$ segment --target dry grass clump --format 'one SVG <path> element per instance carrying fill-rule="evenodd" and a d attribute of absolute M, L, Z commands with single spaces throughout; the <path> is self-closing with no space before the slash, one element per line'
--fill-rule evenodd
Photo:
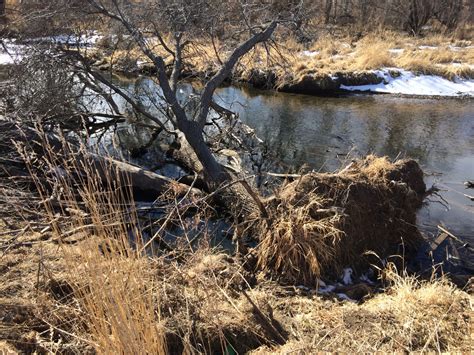
<path fill-rule="evenodd" d="M 348 38 L 342 38 L 336 42 L 333 37 L 329 35 L 324 35 L 319 37 L 318 37 L 311 47 L 310 47 L 312 51 L 318 51 L 321 55 L 321 57 L 329 57 L 337 55 L 345 55 L 351 52 L 350 39 Z"/>
<path fill-rule="evenodd" d="M 472 297 L 444 280 L 420 281 L 405 275 L 396 277 L 391 287 L 360 305 L 352 303 L 336 303 L 316 297 L 293 295 L 282 296 L 283 291 L 274 285 L 273 293 L 267 291 L 267 300 L 274 309 L 275 317 L 292 329 L 294 336 L 285 345 L 274 348 L 262 347 L 252 352 L 252 354 L 286 354 L 290 352 L 310 353 L 331 351 L 350 352 L 444 352 L 470 351 L 471 347 L 470 330 L 472 319 Z"/>
<path fill-rule="evenodd" d="M 268 202 L 270 217 L 267 222 L 262 221 L 253 232 L 260 237 L 261 241 L 256 249 L 258 266 L 266 272 L 282 280 L 310 285 L 316 285 L 318 277 L 337 278 L 344 267 L 367 268 L 372 260 L 366 253 L 372 251 L 383 258 L 396 254 L 413 251 L 422 239 L 416 227 L 416 211 L 420 206 L 425 187 L 423 180 L 423 173 L 416 162 L 409 160 L 390 163 L 386 158 L 369 157 L 355 162 L 338 174 L 324 174 L 314 173 L 308 174 L 282 188 L 275 198 Z"/>
<path fill-rule="evenodd" d="M 270 270 L 277 274 L 281 274 L 286 282 L 293 283 L 302 283 L 315 286 L 324 266 L 332 262 L 335 255 L 334 246 L 339 242 L 342 232 L 339 228 L 339 224 L 341 217 L 338 213 L 329 213 L 323 209 L 327 203 L 319 195 L 310 192 L 309 203 L 300 206 L 288 204 L 282 201 L 273 209 L 269 218 L 272 222 L 270 228 L 266 228 L 265 222 L 262 226 L 261 242 L 258 246 L 258 267 L 264 270 Z M 324 213 L 329 215 L 324 217 Z M 315 217 L 319 214 L 319 218 Z"/>
<path fill-rule="evenodd" d="M 394 60 L 397 66 L 420 74 L 437 75 L 444 77 L 451 80 L 456 76 L 464 78 L 472 78 L 474 73 L 474 69 L 471 64 L 474 63 L 474 49 L 459 49 L 455 51 L 448 47 L 440 47 L 433 49 L 418 49 L 406 50 Z"/>
<path fill-rule="evenodd" d="M 161 286 L 156 284 L 149 264 L 146 259 L 131 255 L 127 257 L 124 252 L 128 249 L 110 247 L 109 239 L 104 234 L 102 243 L 107 243 L 108 249 L 103 255 L 97 243 L 85 243 L 75 250 L 80 255 L 65 255 L 69 260 L 66 265 L 74 272 L 66 278 L 74 292 L 74 297 L 78 303 L 84 328 L 78 330 L 79 334 L 89 339 L 95 350 L 101 353 L 141 353 L 143 349 L 156 354 L 165 354 L 167 349 L 164 325 L 161 320 L 160 311 L 156 306 L 160 304 L 159 295 L 155 290 Z"/>
<path fill-rule="evenodd" d="M 140 353 L 145 346 L 151 352 L 160 354 L 165 353 L 166 343 L 156 298 L 155 288 L 146 259 L 130 246 L 131 239 L 137 247 L 142 243 L 129 180 L 104 161 L 100 169 L 85 147 L 77 148 L 60 138 L 58 142 L 51 144 L 47 134 L 39 132 L 37 140 L 43 143 L 39 146 L 17 145 L 31 174 L 48 220 L 52 240 L 59 244 L 60 248 L 55 250 L 65 270 L 62 274 L 62 284 L 69 290 L 67 296 L 75 301 L 67 305 L 77 316 L 74 333 L 81 341 L 101 353 Z M 69 244 L 79 244 L 71 250 Z"/>
<path fill-rule="evenodd" d="M 362 70 L 377 69 L 385 67 L 392 67 L 394 64 L 393 60 L 388 51 L 387 43 L 374 38 L 366 38 L 366 39 L 358 43 L 354 58 L 353 67 L 358 70 Z"/>

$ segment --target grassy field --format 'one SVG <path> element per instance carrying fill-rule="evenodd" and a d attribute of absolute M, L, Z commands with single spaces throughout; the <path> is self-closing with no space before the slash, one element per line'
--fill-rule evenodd
<path fill-rule="evenodd" d="M 292 38 L 286 39 L 276 38 L 273 43 L 259 46 L 243 58 L 236 70 L 243 79 L 256 70 L 270 71 L 277 76 L 277 86 L 291 80 L 298 81 L 307 75 L 330 76 L 340 72 L 351 73 L 387 68 L 403 69 L 419 74 L 437 75 L 452 80 L 456 77 L 467 79 L 474 78 L 474 46 L 472 40 L 472 28 L 466 28 L 467 34 L 460 39 L 454 35 L 429 35 L 425 37 L 412 37 L 402 33 L 385 30 L 368 34 L 359 38 L 348 35 L 322 35 L 308 44 L 299 44 Z M 190 72 L 204 74 L 214 72 L 227 54 L 226 48 L 217 43 L 213 47 L 209 42 L 196 40 L 187 47 L 184 58 Z M 117 45 L 114 51 L 110 42 L 104 39 L 100 55 L 106 63 L 111 63 L 119 67 L 133 69 L 137 66 L 146 67 L 150 61 L 133 46 Z M 156 43 L 155 50 L 172 60 Z"/>

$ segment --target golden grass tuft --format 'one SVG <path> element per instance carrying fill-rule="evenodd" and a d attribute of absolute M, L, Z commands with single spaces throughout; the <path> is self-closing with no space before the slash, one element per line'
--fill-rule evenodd
<path fill-rule="evenodd" d="M 323 208 L 325 202 L 317 194 L 311 194 L 310 202 L 302 206 L 295 206 L 283 201 L 274 209 L 270 219 L 274 222 L 268 227 L 264 221 L 261 226 L 260 237 L 261 241 L 257 247 L 258 267 L 276 274 L 281 274 L 285 282 L 294 283 L 302 282 L 309 285 L 316 285 L 324 265 L 332 261 L 335 253 L 335 246 L 339 241 L 342 232 L 339 228 L 340 217 L 338 213 L 319 219 L 314 219 L 314 212 Z"/>
<path fill-rule="evenodd" d="M 405 275 L 397 276 L 389 288 L 360 305 L 352 303 L 339 304 L 322 300 L 317 297 L 291 296 L 283 298 L 267 295 L 267 299 L 277 311 L 276 316 L 283 323 L 290 327 L 297 336 L 283 346 L 272 348 L 262 346 L 251 354 L 286 354 L 296 351 L 303 353 L 328 352 L 438 352 L 450 352 L 469 351 L 471 344 L 472 297 L 455 287 L 444 279 L 424 281 Z M 274 294 L 282 293 L 283 291 L 274 286 Z"/>
<path fill-rule="evenodd" d="M 388 173 L 396 168 L 394 164 L 386 157 L 380 157 L 372 155 L 368 155 L 364 160 L 360 161 L 358 167 L 356 171 L 357 174 L 360 174 L 366 177 L 370 180 L 375 182 L 379 181 L 383 181 Z"/>
<path fill-rule="evenodd" d="M 100 245 L 95 241 L 91 241 L 82 245 L 74 251 L 74 255 L 66 255 L 68 266 L 75 272 L 69 276 L 69 280 L 74 290 L 74 296 L 78 302 L 85 327 L 83 331 L 90 339 L 95 348 L 99 353 L 130 354 L 141 353 L 145 348 L 149 353 L 160 354 L 167 354 L 167 349 L 164 324 L 161 319 L 159 305 L 159 293 L 155 290 L 161 286 L 155 283 L 149 263 L 143 258 L 123 255 L 125 250 L 121 248 L 110 248 L 110 242 L 104 256 L 101 252 Z M 102 235 L 102 244 L 108 241 L 107 235 Z"/>
<path fill-rule="evenodd" d="M 268 201 L 267 206 L 270 215 L 268 221 L 262 221 L 250 232 L 260 236 L 260 242 L 256 249 L 257 267 L 266 273 L 284 282 L 305 284 L 311 286 L 316 285 L 318 277 L 337 278 L 344 267 L 367 268 L 371 262 L 367 252 L 374 252 L 385 257 L 402 252 L 397 248 L 401 243 L 405 245 L 408 254 L 414 251 L 422 239 L 416 225 L 416 211 L 420 206 L 425 187 L 423 180 L 423 173 L 416 162 L 408 160 L 392 163 L 383 157 L 370 156 L 365 159 L 355 161 L 338 174 L 308 174 L 282 188 L 275 198 Z"/>
<path fill-rule="evenodd" d="M 385 67 L 392 67 L 394 64 L 394 62 L 388 51 L 387 45 L 383 42 L 375 41 L 370 40 L 365 42 L 357 47 L 353 64 L 353 67 L 358 70 L 362 70 L 379 69 Z"/>

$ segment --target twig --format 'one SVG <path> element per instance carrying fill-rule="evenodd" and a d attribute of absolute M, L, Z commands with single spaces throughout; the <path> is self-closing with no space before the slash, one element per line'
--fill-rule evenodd
<path fill-rule="evenodd" d="M 469 195 L 465 194 L 463 194 L 463 195 L 472 201 L 474 201 L 474 196 Z"/>
<path fill-rule="evenodd" d="M 469 244 L 469 243 L 463 241 L 447 230 L 447 229 L 440 225 L 438 225 L 437 228 L 448 235 L 450 237 L 461 244 L 463 247 L 469 249 L 467 250 L 472 250 L 472 249 Z"/>

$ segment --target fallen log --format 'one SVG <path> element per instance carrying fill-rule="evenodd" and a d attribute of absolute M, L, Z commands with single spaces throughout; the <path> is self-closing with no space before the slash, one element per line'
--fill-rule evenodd
<path fill-rule="evenodd" d="M 123 181 L 128 181 L 133 189 L 135 199 L 142 201 L 153 201 L 163 194 L 171 191 L 179 197 L 184 195 L 190 192 L 194 195 L 202 195 L 202 191 L 164 176 L 126 162 L 121 161 L 108 157 L 102 157 L 96 154 L 89 153 L 87 158 L 91 158 L 95 165 L 96 170 L 103 181 L 110 179 L 110 173 L 114 172 L 121 177 Z"/>
<path fill-rule="evenodd" d="M 74 174 L 96 173 L 104 183 L 109 182 L 114 179 L 119 179 L 123 182 L 128 182 L 133 189 L 134 197 L 138 200 L 152 201 L 167 192 L 171 191 L 179 197 L 190 193 L 198 195 L 202 195 L 201 191 L 195 188 L 124 161 L 118 160 L 109 156 L 103 156 L 89 151 L 86 147 L 79 144 L 73 144 L 54 134 L 43 132 L 26 126 L 20 127 L 15 123 L 0 119 L 0 129 L 14 133 L 12 139 L 13 143 L 12 150 L 23 147 L 24 157 L 30 156 L 28 150 L 32 150 L 40 156 L 49 156 L 56 155 L 58 165 L 55 174 L 62 174 L 66 172 L 60 165 L 70 158 L 74 158 Z"/>

